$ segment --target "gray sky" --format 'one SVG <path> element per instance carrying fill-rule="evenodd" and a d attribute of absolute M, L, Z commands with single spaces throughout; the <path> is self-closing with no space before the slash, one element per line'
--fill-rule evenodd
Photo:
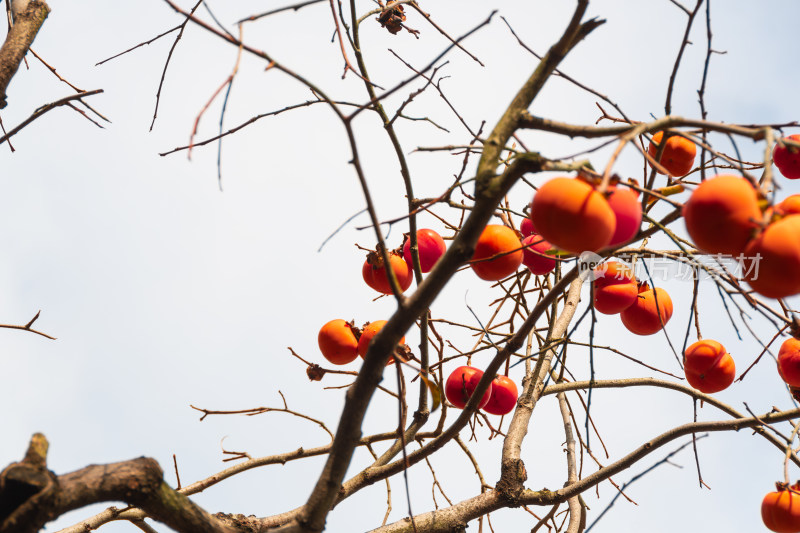
<path fill-rule="evenodd" d="M 51 1 L 52 12 L 33 48 L 82 90 L 105 89 L 88 101 L 113 121 L 102 131 L 66 107 L 51 112 L 12 139 L 16 152 L 0 145 L 0 246 L 7 260 L 0 262 L 0 322 L 24 325 L 40 308 L 39 328 L 59 338 L 56 342 L 14 330 L 0 330 L 6 379 L 0 391 L 0 466 L 21 458 L 32 432 L 43 431 L 51 442 L 49 465 L 57 473 L 143 455 L 156 457 L 173 483 L 172 455 L 176 453 L 184 485 L 224 468 L 220 446 L 258 456 L 325 444 L 328 436 L 313 424 L 280 414 L 199 419 L 189 404 L 218 410 L 280 405 L 279 389 L 293 408 L 323 420 L 334 430 L 344 392 L 321 387 L 348 383 L 335 375 L 311 384 L 288 346 L 309 360 L 323 362 L 316 345 L 318 327 L 334 317 L 358 322 L 389 318 L 394 305 L 364 286 L 359 273 L 365 255 L 353 245 L 374 246 L 365 215 L 357 218 L 317 252 L 324 239 L 364 204 L 341 125 L 320 105 L 263 120 L 224 141 L 222 163 L 224 193 L 217 186 L 216 144 L 161 158 L 158 154 L 187 143 L 197 114 L 233 68 L 237 51 L 190 25 L 172 58 L 153 131 L 148 132 L 170 36 L 96 68 L 95 63 L 180 23 L 163 2 Z M 620 500 L 594 531 L 718 531 L 761 531 L 760 500 L 782 476 L 782 454 L 746 431 L 707 437 L 698 444 L 704 479 L 714 490 L 699 489 L 690 450 L 641 480 L 625 492 L 640 505 Z M 714 50 L 706 96 L 709 119 L 733 123 L 780 123 L 799 119 L 796 29 L 800 5 L 792 0 L 761 2 L 729 0 L 712 4 Z M 562 70 L 612 98 L 636 121 L 663 116 L 666 85 L 687 17 L 667 0 L 593 1 L 590 13 L 609 20 L 566 58 Z M 486 64 L 482 67 L 458 51 L 449 53 L 442 88 L 472 128 L 492 125 L 535 64 L 499 17 L 464 44 Z M 326 3 L 245 25 L 244 38 L 327 89 L 333 98 L 367 101 L 359 80 L 351 73 L 341 81 L 342 62 Z M 692 401 L 671 391 L 596 391 L 591 410 L 611 457 L 607 459 L 593 437 L 596 456 L 606 465 L 669 427 L 692 421 Z M 320 458 L 247 472 L 195 497 L 207 510 L 269 515 L 302 505 L 322 465 Z M 417 147 L 467 143 L 469 134 L 431 90 L 407 108 L 409 116 L 428 116 L 450 134 L 421 121 L 397 123 L 419 197 L 438 196 L 460 169 L 462 156 L 411 152 Z M 424 65 L 447 45 L 445 38 L 411 12 L 407 24 L 422 31 L 419 41 L 404 32 L 392 37 L 376 23 L 365 23 L 362 37 L 372 78 L 386 88 L 409 74 L 386 48 L 391 48 L 416 67 Z M 225 127 L 312 97 L 306 89 L 256 60 L 244 56 L 228 105 Z M 390 145 L 376 118 L 365 114 L 355 122 L 363 162 L 381 219 L 398 217 L 405 211 L 404 191 Z M 539 405 L 523 453 L 531 488 L 560 487 L 565 471 L 557 405 L 551 398 Z M 574 3 L 501 1 L 496 6 L 530 47 L 542 54 L 558 36 Z M 8 106 L 0 115 L 8 130 L 39 106 L 71 92 L 31 57 L 10 85 Z M 749 376 L 717 396 L 739 410 L 745 401 L 757 413 L 791 405 L 771 361 L 766 358 Z M 469 271 L 459 273 L 433 306 L 434 315 L 476 325 L 464 301 L 487 321 L 494 293 Z M 738 341 L 712 285 L 702 291 L 700 313 L 704 336 L 722 341 L 742 371 L 761 350 L 736 317 L 744 341 Z M 531 108 L 533 114 L 580 124 L 593 124 L 598 116 L 596 98 L 554 78 Z M 595 342 L 615 346 L 672 373 L 681 373 L 663 335 L 636 339 L 613 317 L 600 316 Z M 703 17 L 697 21 L 674 91 L 673 114 L 699 118 L 697 95 L 706 49 Z M 379 525 L 385 510 L 385 485 L 377 484 L 343 503 L 329 516 L 330 531 L 362 531 Z M 463 499 L 480 491 L 471 466 L 454 445 L 431 460 L 450 499 Z M 488 2 L 465 1 L 422 5 L 450 33 L 458 36 L 488 16 Z M 688 324 L 691 282 L 669 281 L 676 311 L 667 331 L 679 347 Z M 210 3 L 215 15 L 234 32 L 236 20 L 283 4 L 242 1 Z M 590 144 L 526 132 L 524 143 L 552 158 L 577 152 Z M 479 430 L 474 448 L 490 484 L 498 478 L 500 441 Z M 598 378 L 652 375 L 610 353 L 594 353 Z M 414 512 L 432 508 L 430 472 L 421 464 L 409 472 Z M 397 409 L 387 397 L 375 396 L 364 431 L 387 431 Z M 516 509 L 491 516 L 496 530 L 527 530 L 535 524 L 531 516 Z M 586 497 L 592 521 L 616 492 L 607 482 Z M 614 169 L 623 175 L 641 176 L 642 158 L 628 147 Z M 220 109 L 218 99 L 200 122 L 198 140 L 216 134 Z M 680 440 L 614 478 L 620 485 L 684 441 Z M 393 522 L 407 513 L 400 478 L 393 481 Z M 742 139 L 737 145 L 747 161 L 758 161 L 764 147 Z M 530 200 L 531 190 L 522 183 L 511 192 L 512 206 L 519 210 Z M 51 532 L 94 514 L 84 508 L 47 527 Z M 574 350 L 569 368 L 587 378 L 587 354 Z M 754 320 L 756 334 L 767 342 L 775 332 L 769 324 Z M 453 328 L 451 342 L 467 351 L 472 338 Z M 398 223 L 387 237 L 397 247 L 407 226 Z M 605 167 L 609 149 L 590 155 L 595 168 Z M 419 226 L 444 230 L 435 217 L 420 216 Z M 797 184 L 780 179 L 781 196 L 799 192 Z M 353 473 L 368 462 L 362 449 L 354 456 Z M 714 145 L 730 153 L 728 140 L 712 135 Z M 110 524 L 105 531 L 132 531 L 130 524 Z M 394 369 L 387 369 L 385 385 L 394 388 Z M 455 222 L 458 214 L 443 209 L 436 212 Z M 414 349 L 419 335 L 411 330 L 406 340 Z M 721 419 L 709 406 L 699 417 Z M 588 340 L 584 324 L 575 335 Z M 521 366 L 510 374 L 521 381 Z M 386 102 L 394 109 L 403 97 Z"/>

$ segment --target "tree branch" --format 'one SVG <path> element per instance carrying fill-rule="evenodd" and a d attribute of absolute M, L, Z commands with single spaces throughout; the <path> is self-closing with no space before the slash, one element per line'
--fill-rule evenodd
<path fill-rule="evenodd" d="M 92 465 L 58 477 L 46 467 L 47 440 L 42 434 L 34 434 L 23 462 L 9 464 L 0 474 L 0 533 L 36 533 L 47 523 L 69 511 L 99 502 L 120 501 L 141 507 L 147 515 L 180 532 L 191 533 L 235 533 L 237 530 L 221 522 L 163 482 L 163 472 L 155 460 L 143 457 L 123 462 L 101 465 Z"/>
<path fill-rule="evenodd" d="M 9 84 L 19 67 L 50 11 L 49 7 L 43 0 L 32 0 L 20 11 L 14 10 L 14 22 L 0 50 L 0 110 L 7 106 L 7 96 L 6 92 Z"/>

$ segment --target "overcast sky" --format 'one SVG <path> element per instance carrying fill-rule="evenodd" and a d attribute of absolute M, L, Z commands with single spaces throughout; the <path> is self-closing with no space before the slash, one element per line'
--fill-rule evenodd
<path fill-rule="evenodd" d="M 156 458 L 174 485 L 172 454 L 176 454 L 184 485 L 224 469 L 222 447 L 259 456 L 326 444 L 328 436 L 312 423 L 277 413 L 248 417 L 210 417 L 201 423 L 189 404 L 218 410 L 280 405 L 280 390 L 292 408 L 323 420 L 334 430 L 345 393 L 322 387 L 348 383 L 337 375 L 312 384 L 287 346 L 309 360 L 323 362 L 315 341 L 319 327 L 332 318 L 355 319 L 358 324 L 391 316 L 392 299 L 380 298 L 361 281 L 362 247 L 376 244 L 365 215 L 356 218 L 319 250 L 328 235 L 365 205 L 341 125 L 322 104 L 262 120 L 224 141 L 222 152 L 222 193 L 218 185 L 216 144 L 163 157 L 158 154 L 187 143 L 197 115 L 233 68 L 238 51 L 190 24 L 172 57 L 152 132 L 155 96 L 174 34 L 100 66 L 94 64 L 181 23 L 164 2 L 50 1 L 52 10 L 33 49 L 80 89 L 106 91 L 86 100 L 112 121 L 101 130 L 67 107 L 54 110 L 11 139 L 16 152 L 0 144 L 0 250 L 0 323 L 24 324 L 41 308 L 37 327 L 59 339 L 54 341 L 19 331 L 0 329 L 4 378 L 0 393 L 0 466 L 21 459 L 31 434 L 41 430 L 50 440 L 49 467 L 58 473 L 144 455 Z M 745 432 L 713 435 L 698 443 L 703 478 L 713 490 L 699 489 L 694 458 L 688 449 L 625 491 L 639 506 L 621 499 L 593 531 L 761 531 L 760 500 L 782 476 L 783 455 L 764 440 Z M 795 0 L 759 2 L 728 0 L 712 2 L 713 49 L 706 96 L 709 119 L 733 123 L 781 123 L 799 119 L 796 27 L 800 6 Z M 451 35 L 461 35 L 499 8 L 491 23 L 464 43 L 486 66 L 455 50 L 445 58 L 442 88 L 472 129 L 491 127 L 535 64 L 498 16 L 503 15 L 530 47 L 543 54 L 566 24 L 574 2 L 469 1 L 422 4 Z M 607 0 L 592 2 L 590 13 L 608 20 L 564 61 L 562 70 L 614 100 L 635 121 L 663 116 L 667 83 L 687 17 L 668 0 Z M 351 73 L 342 81 L 342 61 L 326 2 L 244 25 L 244 39 L 320 85 L 335 99 L 366 102 L 362 83 Z M 593 442 L 595 454 L 605 465 L 670 427 L 692 421 L 692 401 L 671 391 L 596 391 L 591 409 L 610 457 Z M 195 497 L 208 510 L 268 516 L 303 504 L 322 466 L 322 457 L 247 472 Z M 427 122 L 397 122 L 418 197 L 439 196 L 459 171 L 464 157 L 413 151 L 418 147 L 467 144 L 469 134 L 435 92 L 428 90 L 405 110 L 410 117 L 428 117 L 448 133 Z M 362 26 L 362 41 L 372 78 L 385 88 L 410 75 L 388 48 L 419 68 L 447 47 L 446 38 L 411 11 L 406 23 L 422 33 L 390 35 L 371 19 Z M 224 127 L 313 97 L 307 89 L 256 59 L 244 55 L 229 100 Z M 407 207 L 397 163 L 378 119 L 365 113 L 355 123 L 362 160 L 381 220 L 401 216 Z M 523 451 L 530 488 L 560 488 L 566 471 L 557 403 L 549 397 L 537 408 Z M 7 130 L 22 121 L 37 107 L 72 93 L 31 56 L 8 88 L 8 106 L 0 115 Z M 760 413 L 792 406 L 771 360 L 765 359 L 748 377 L 717 396 L 736 408 Z M 740 342 L 711 283 L 701 291 L 700 319 L 705 337 L 722 341 L 743 371 L 761 349 L 736 315 Z M 457 274 L 431 309 L 436 316 L 477 326 L 466 303 L 486 322 L 494 310 L 486 305 L 497 296 L 469 270 Z M 534 114 L 579 124 L 593 124 L 598 117 L 597 98 L 554 78 L 530 108 Z M 664 336 L 633 338 L 614 317 L 600 316 L 595 342 L 614 346 L 674 373 L 681 373 Z M 673 114 L 699 118 L 697 95 L 707 45 L 704 13 L 697 22 L 674 88 Z M 329 516 L 329 531 L 363 531 L 379 525 L 385 511 L 385 486 L 379 483 L 347 500 Z M 477 494 L 480 487 L 465 456 L 453 445 L 431 460 L 447 493 L 454 501 Z M 667 332 L 679 347 L 688 324 L 692 283 L 665 281 L 676 308 Z M 592 144 L 527 131 L 520 136 L 527 146 L 553 158 L 577 152 Z M 211 2 L 215 15 L 234 33 L 238 19 L 284 5 L 271 2 Z M 474 447 L 489 483 L 498 480 L 500 442 L 480 429 Z M 607 352 L 594 353 L 598 378 L 653 375 Z M 414 512 L 431 510 L 431 476 L 422 463 L 409 472 Z M 388 397 L 377 395 L 368 412 L 365 432 L 390 430 L 397 410 Z M 495 530 L 524 531 L 536 523 L 522 510 L 493 514 Z M 591 522 L 616 493 L 606 482 L 586 497 Z M 222 101 L 217 99 L 200 121 L 197 140 L 216 134 Z M 641 177 L 642 158 L 628 147 L 614 169 L 622 175 Z M 621 485 L 686 440 L 649 456 L 614 480 Z M 393 481 L 393 522 L 407 514 L 400 478 Z M 748 162 L 763 158 L 763 145 L 740 139 L 737 145 Z M 512 208 L 522 211 L 532 192 L 522 183 L 509 194 Z M 100 507 L 74 512 L 47 529 L 51 532 L 93 515 Z M 585 354 L 575 349 L 569 366 L 578 377 L 588 377 Z M 446 331 L 457 348 L 469 351 L 473 338 L 454 328 Z M 773 327 L 754 317 L 753 330 L 765 342 L 774 335 Z M 398 246 L 407 226 L 396 223 L 387 234 L 390 246 Z M 436 218 L 422 214 L 418 224 L 448 233 Z M 605 167 L 609 149 L 589 155 L 596 169 Z M 779 179 L 780 197 L 800 191 L 796 184 Z M 369 463 L 365 450 L 357 451 L 351 474 Z M 731 153 L 730 141 L 712 135 L 714 146 Z M 132 531 L 131 524 L 110 524 L 104 531 Z M 436 212 L 457 225 L 458 214 L 441 208 Z M 589 329 L 582 324 L 574 335 L 586 342 Z M 415 350 L 419 335 L 411 329 L 406 340 Z M 705 406 L 701 419 L 723 418 Z M 387 369 L 385 385 L 394 387 L 394 369 Z M 386 102 L 394 110 L 408 92 Z M 521 382 L 521 365 L 510 376 Z M 595 468 L 586 457 L 584 474 Z M 361 13 L 374 4 L 358 2 Z"/>

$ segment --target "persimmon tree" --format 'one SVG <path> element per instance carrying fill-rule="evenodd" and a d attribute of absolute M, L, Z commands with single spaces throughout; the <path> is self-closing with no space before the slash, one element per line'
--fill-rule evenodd
<path fill-rule="evenodd" d="M 736 354 L 738 386 L 753 368 L 764 368 L 785 338 L 800 334 L 792 305 L 795 292 L 760 294 L 754 271 L 771 252 L 766 235 L 798 212 L 779 206 L 787 179 L 772 169 L 773 148 L 791 151 L 799 145 L 783 136 L 796 122 L 745 124 L 709 118 L 706 78 L 716 59 L 710 1 L 664 2 L 682 18 L 674 29 L 673 61 L 661 66 L 666 84 L 650 93 L 664 113 L 658 117 L 627 113 L 624 104 L 566 69 L 570 55 L 588 47 L 607 21 L 591 14 L 589 0 L 575 1 L 567 17 L 552 16 L 559 35 L 541 52 L 530 45 L 526 21 L 502 16 L 486 4 L 423 5 L 413 0 L 370 3 L 315 0 L 240 14 L 236 26 L 221 24 L 211 5 L 166 0 L 173 26 L 108 59 L 121 62 L 156 40 L 172 40 L 160 78 L 151 128 L 166 111 L 160 100 L 188 31 L 234 60 L 227 76 L 204 97 L 185 144 L 160 154 L 165 158 L 214 150 L 220 188 L 231 179 L 222 147 L 247 138 L 255 124 L 286 116 L 299 135 L 317 126 L 298 115 L 310 108 L 339 133 L 336 142 L 347 154 L 329 163 L 343 167 L 358 185 L 365 218 L 358 249 L 335 236 L 356 217 L 334 206 L 322 218 L 330 237 L 322 245 L 352 250 L 352 276 L 333 283 L 355 286 L 353 297 L 324 304 L 330 320 L 364 316 L 351 324 L 355 343 L 376 304 L 391 310 L 362 357 L 339 369 L 324 359 L 313 342 L 325 321 L 307 328 L 307 339 L 291 343 L 285 357 L 310 379 L 320 412 L 297 410 L 281 391 L 279 405 L 227 409 L 192 404 L 202 419 L 239 415 L 290 416 L 319 426 L 331 441 L 312 447 L 302 442 L 280 453 L 224 452 L 234 464 L 185 484 L 170 485 L 161 465 L 151 457 L 93 465 L 66 473 L 48 469 L 48 437 L 35 433 L 23 458 L 0 471 L 0 533 L 36 531 L 70 511 L 101 503 L 125 503 L 73 522 L 61 532 L 91 531 L 118 520 L 152 532 L 154 520 L 180 532 L 322 531 L 339 509 L 363 491 L 388 496 L 386 510 L 371 526 L 379 532 L 441 532 L 493 529 L 493 512 L 535 531 L 585 531 L 604 515 L 618 497 L 628 498 L 622 476 L 634 466 L 657 478 L 654 469 L 688 446 L 693 449 L 697 484 L 704 488 L 699 438 L 724 439 L 745 428 L 786 475 L 800 460 L 795 453 L 800 415 L 785 384 L 771 367 L 776 407 L 733 397 L 735 404 L 699 389 L 719 391 L 719 382 L 684 374 L 684 349 L 694 370 L 706 330 L 713 329 L 715 353 L 736 336 L 750 335 L 763 347 L 762 353 Z M 603 209 L 613 191 L 632 191 L 643 217 L 629 237 L 610 245 L 615 219 L 603 240 L 596 217 L 576 227 L 567 213 L 550 221 L 559 231 L 536 225 L 552 243 L 531 253 L 556 265 L 538 276 L 524 266 L 498 279 L 471 265 L 496 261 L 522 250 L 521 222 L 531 217 L 530 201 L 544 184 L 561 175 L 589 190 Z M 323 457 L 315 478 L 303 479 L 303 504 L 268 515 L 243 514 L 201 505 L 192 497 L 212 487 L 227 485 L 247 471 L 310 461 Z M 745 216 L 741 259 L 729 248 L 720 254 L 685 233 L 682 214 L 693 192 L 719 174 L 733 175 L 752 197 L 756 216 Z M 481 49 L 473 44 L 490 27 L 504 35 L 505 46 L 524 53 L 528 63 L 513 66 L 524 73 L 497 116 L 475 116 L 468 102 L 482 99 L 468 77 L 450 79 L 450 60 L 482 68 Z M 47 4 L 35 0 L 7 5 L 10 32 L 0 53 L 0 99 L 14 107 L 12 87 L 26 83 L 19 70 L 38 32 L 47 32 Z M 281 45 L 251 38 L 259 24 L 278 19 L 302 35 L 304 22 L 329 28 L 323 57 L 335 54 L 337 73 L 317 76 L 301 63 L 283 62 Z M 624 280 L 635 304 L 655 308 L 655 328 L 597 314 L 589 274 L 610 259 L 627 262 L 635 272 Z M 690 406 L 646 437 L 625 438 L 610 454 L 604 441 L 603 420 L 625 417 L 655 389 Z M 295 100 L 271 102 L 269 90 L 261 98 L 270 111 L 254 111 L 232 127 L 226 112 L 248 70 L 292 83 Z M 83 91 L 69 83 L 71 92 L 4 130 L 0 141 L 8 145 L 24 130 L 47 136 L 46 111 L 66 106 L 99 125 L 106 118 L 86 100 L 102 91 Z M 402 261 L 412 268 L 415 283 L 406 291 L 395 274 L 387 277 L 386 295 L 365 291 L 359 275 L 366 249 L 369 264 L 388 264 L 403 248 L 405 231 L 410 241 Z M 598 112 L 579 121 L 550 116 L 535 104 L 555 81 L 589 101 Z M 514 411 L 501 418 L 477 408 L 497 375 L 509 376 L 520 392 Z M 689 52 L 701 49 L 695 114 L 672 113 Z M 461 410 L 442 394 L 451 371 L 467 365 L 483 370 Z M 429 272 L 422 272 L 416 230 L 434 225 L 447 240 L 447 249 Z M 487 226 L 504 226 L 520 237 L 519 247 L 485 258 L 474 253 Z M 562 463 L 557 484 L 546 488 L 524 453 L 547 443 Z M 458 469 L 445 459 L 459 453 L 477 478 L 470 494 L 450 499 L 445 485 Z M 549 441 L 530 428 L 545 409 L 557 414 L 560 436 Z M 679 171 L 669 163 L 670 138 L 698 155 Z M 436 157 L 448 171 L 432 178 L 416 160 Z M 600 487 L 614 495 L 606 509 L 587 503 Z M 343 401 L 330 427 L 324 409 L 334 394 Z M 626 361 L 609 372 L 599 366 L 600 353 Z M 392 408 L 367 423 L 367 409 L 379 401 Z M 726 227 L 705 234 L 712 247 L 726 238 Z M 768 267 L 769 286 L 783 286 L 779 267 Z M 219 132 L 202 129 L 212 112 L 219 113 Z M 750 161 L 739 147 L 755 145 L 761 158 Z M 468 278 L 478 297 L 465 296 L 458 283 Z M 394 183 L 392 200 L 383 202 L 384 181 Z M 675 286 L 673 278 L 679 268 L 692 281 Z M 429 473 L 427 485 L 408 476 L 421 471 Z M 602 328 L 619 331 L 605 346 Z M 441 144 L 420 144 L 433 130 Z M 33 319 L 24 326 L 3 326 L 35 333 Z M 617 404 L 611 406 L 601 398 L 614 392 Z M 416 495 L 431 491 L 422 509 Z M 267 136 L 285 136 L 266 125 Z M 551 203 L 562 209 L 558 192 Z"/>

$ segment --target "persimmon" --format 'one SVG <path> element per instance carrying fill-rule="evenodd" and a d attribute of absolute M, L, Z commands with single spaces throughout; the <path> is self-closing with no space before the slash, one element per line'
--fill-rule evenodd
<path fill-rule="evenodd" d="M 691 141 L 678 135 L 674 135 L 667 138 L 661 157 L 657 160 L 672 176 L 681 177 L 689 173 L 693 167 L 696 154 L 696 145 Z M 658 149 L 663 137 L 663 132 L 659 131 L 653 137 L 648 149 L 649 155 L 655 159 Z M 663 172 L 657 170 L 661 175 Z"/>
<path fill-rule="evenodd" d="M 792 214 L 800 214 L 800 194 L 794 194 L 786 198 L 775 206 L 775 213 L 782 216 L 786 216 Z"/>
<path fill-rule="evenodd" d="M 391 286 L 387 274 L 383 260 L 380 254 L 374 251 L 369 253 L 362 267 L 362 276 L 366 284 L 378 292 L 385 294 L 392 294 Z M 395 250 L 388 253 L 391 267 L 398 282 L 401 292 L 403 292 L 409 288 L 413 279 L 413 272 L 404 259 Z"/>
<path fill-rule="evenodd" d="M 800 215 L 793 214 L 772 223 L 744 249 L 743 277 L 756 292 L 769 298 L 782 298 L 800 293 L 800 223 Z"/>
<path fill-rule="evenodd" d="M 766 495 L 762 501 L 761 512 L 762 520 L 767 528 L 777 533 L 796 533 L 800 532 L 800 487 L 800 482 L 790 487 L 783 483 L 776 483 L 776 492 L 771 492 Z"/>
<path fill-rule="evenodd" d="M 642 209 L 641 204 L 638 198 L 638 192 L 625 188 L 618 187 L 610 192 L 607 198 L 608 203 L 615 215 L 615 229 L 608 246 L 611 247 L 626 243 L 632 239 L 640 230 L 642 218 Z"/>
<path fill-rule="evenodd" d="M 535 228 L 533 222 L 530 217 L 526 217 L 521 221 L 519 230 L 522 236 L 525 237 L 538 233 Z"/>
<path fill-rule="evenodd" d="M 318 345 L 323 356 L 332 364 L 341 365 L 347 364 L 355 360 L 358 355 L 358 331 L 353 324 L 349 323 L 342 319 L 334 319 L 323 325 L 318 334 Z"/>
<path fill-rule="evenodd" d="M 782 175 L 788 179 L 796 179 L 800 178 L 800 149 L 792 146 L 784 145 L 775 145 L 773 152 L 773 161 Z M 800 134 L 795 134 L 787 137 L 787 139 L 800 143 Z"/>
<path fill-rule="evenodd" d="M 737 255 L 742 252 L 754 234 L 762 215 L 758 203 L 758 196 L 756 191 L 747 179 L 732 175 L 719 175 L 704 181 L 695 189 L 683 208 L 682 212 L 689 235 L 696 246 L 704 252 Z"/>
<path fill-rule="evenodd" d="M 446 252 L 446 246 L 442 237 L 435 231 L 431 229 L 419 229 L 417 232 L 417 240 L 418 254 L 420 262 L 421 272 L 426 273 L 430 271 L 438 260 Z M 411 246 L 410 237 L 405 239 L 403 250 L 403 257 L 409 266 L 413 271 L 412 257 L 410 247 Z"/>
<path fill-rule="evenodd" d="M 504 278 L 515 272 L 522 263 L 523 257 L 522 245 L 515 231 L 505 225 L 487 225 L 484 229 L 476 244 L 475 250 L 470 265 L 477 275 L 482 279 L 490 281 L 496 281 Z"/>
<path fill-rule="evenodd" d="M 790 338 L 783 342 L 779 350 L 777 361 L 778 372 L 784 382 L 793 387 L 800 387 L 800 340 L 794 338 Z"/>
<path fill-rule="evenodd" d="M 455 369 L 446 380 L 444 390 L 447 400 L 457 408 L 463 409 L 475 390 L 483 375 L 483 371 L 470 366 L 462 366 Z M 478 408 L 484 408 L 491 398 L 492 392 L 492 384 L 490 384 L 479 403 Z"/>
<path fill-rule="evenodd" d="M 541 275 L 546 274 L 554 270 L 556 263 L 556 259 L 543 255 L 554 247 L 539 235 L 533 234 L 527 236 L 522 240 L 523 252 L 523 259 L 522 263 L 535 275 Z"/>
<path fill-rule="evenodd" d="M 710 394 L 722 391 L 732 384 L 735 377 L 735 365 L 733 359 L 719 342 L 710 339 L 698 340 L 687 348 L 684 353 L 684 369 L 687 380 L 692 387 L 705 393 Z"/>
<path fill-rule="evenodd" d="M 357 344 L 357 353 L 362 359 L 365 358 L 367 352 L 371 341 L 374 337 L 384 326 L 388 322 L 385 320 L 378 320 L 367 324 L 364 326 Z M 405 337 L 402 337 L 398 343 L 398 347 L 405 345 Z M 394 357 L 390 357 L 387 362 L 387 366 L 394 364 Z"/>
<path fill-rule="evenodd" d="M 614 212 L 604 197 L 591 185 L 582 180 L 565 177 L 557 177 L 543 184 L 538 190 L 531 203 L 531 214 L 534 225 L 543 238 L 558 248 L 577 255 L 585 251 L 597 251 L 609 244 L 616 228 L 616 218 Z"/>
<path fill-rule="evenodd" d="M 652 290 L 645 284 L 641 284 L 636 301 L 620 313 L 620 317 L 623 324 L 628 330 L 635 334 L 644 336 L 656 333 L 662 329 L 670 319 L 673 313 L 673 305 L 670 296 L 664 289 L 658 288 Z"/>
<path fill-rule="evenodd" d="M 511 412 L 516 404 L 518 397 L 518 390 L 515 382 L 508 377 L 503 375 L 498 375 L 492 382 L 492 393 L 487 403 L 482 409 L 487 413 L 502 416 Z"/>
<path fill-rule="evenodd" d="M 611 261 L 600 265 L 594 269 L 594 280 L 592 285 L 594 306 L 597 311 L 604 314 L 617 314 L 628 308 L 638 299 L 638 284 L 631 268 L 623 263 Z"/>

